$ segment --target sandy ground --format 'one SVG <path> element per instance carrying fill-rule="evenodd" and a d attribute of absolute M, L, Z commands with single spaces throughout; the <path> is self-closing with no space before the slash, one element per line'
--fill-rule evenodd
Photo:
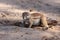
<path fill-rule="evenodd" d="M 54 19 L 58 21 L 58 24 L 60 24 L 60 0 L 53 0 L 55 1 L 51 0 L 0 0 L 0 40 L 60 40 L 60 25 L 53 26 L 53 27 L 48 29 L 48 30 L 43 31 L 42 29 L 37 27 L 38 28 L 27 28 L 15 26 L 13 25 L 14 23 L 22 21 L 22 16 L 21 18 L 22 12 L 27 11 L 29 12 L 29 9 L 33 9 L 33 12 L 40 12 L 45 14 L 49 16 L 47 17 Z M 46 1 L 47 1 L 47 2 L 46 3 Z"/>
<path fill-rule="evenodd" d="M 60 28 L 60 27 L 54 27 L 47 29 L 49 30 L 44 31 L 40 29 L 39 30 L 30 28 L 25 28 L 14 26 L 0 26 L 0 40 L 60 40 L 60 30 L 59 32 Z"/>

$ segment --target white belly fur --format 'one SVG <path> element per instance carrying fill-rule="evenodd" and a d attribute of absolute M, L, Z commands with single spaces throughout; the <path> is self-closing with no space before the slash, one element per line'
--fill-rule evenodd
<path fill-rule="evenodd" d="M 33 21 L 33 25 L 39 25 L 40 19 L 34 19 Z"/>

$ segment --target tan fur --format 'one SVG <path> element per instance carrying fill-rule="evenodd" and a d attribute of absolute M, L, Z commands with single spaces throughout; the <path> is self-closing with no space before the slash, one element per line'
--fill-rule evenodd
<path fill-rule="evenodd" d="M 38 21 L 41 21 L 44 27 L 48 27 L 48 22 L 47 24 L 46 16 L 44 14 L 38 13 L 33 13 L 28 15 L 31 16 L 29 18 L 29 22 L 30 22 L 29 26 L 31 29 L 32 25 L 37 25 L 35 24 L 39 25 L 37 24 L 42 25 L 38 23 L 40 22 Z M 25 17 L 24 14 L 23 16 Z M 28 16 L 27 15 L 27 17 L 28 17 Z M 26 20 L 25 19 L 25 21 L 26 21 Z"/>
<path fill-rule="evenodd" d="M 30 27 L 32 27 L 33 23 L 34 20 L 36 24 L 36 20 L 38 21 L 40 21 L 36 19 L 39 19 L 40 19 L 44 27 L 48 27 L 48 22 L 47 24 L 46 16 L 44 14 L 36 13 L 32 13 L 30 19 L 30 24 L 31 22 Z"/>

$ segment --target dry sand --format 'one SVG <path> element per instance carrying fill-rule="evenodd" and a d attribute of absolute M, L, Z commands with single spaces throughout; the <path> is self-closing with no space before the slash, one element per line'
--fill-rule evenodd
<path fill-rule="evenodd" d="M 29 9 L 33 9 L 33 12 L 38 12 L 45 13 L 45 14 L 49 16 L 47 17 L 54 19 L 58 21 L 58 24 L 60 24 L 60 0 L 53 0 L 55 1 L 51 0 L 0 0 L 0 40 L 60 40 L 60 25 L 53 26 L 53 27 L 48 29 L 48 30 L 43 31 L 43 29 L 42 31 L 40 27 L 40 29 L 38 28 L 33 28 L 35 29 L 31 28 L 27 28 L 15 26 L 13 25 L 14 23 L 22 21 L 22 16 L 21 18 L 22 12 L 27 11 L 29 12 Z"/>

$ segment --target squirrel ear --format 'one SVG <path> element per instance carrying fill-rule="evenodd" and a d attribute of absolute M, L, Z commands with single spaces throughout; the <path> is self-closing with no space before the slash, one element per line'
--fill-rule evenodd
<path fill-rule="evenodd" d="M 31 12 L 35 9 L 33 8 L 31 8 L 30 7 L 29 12 Z"/>
<path fill-rule="evenodd" d="M 31 9 L 28 11 L 32 12 L 34 10 Z"/>

